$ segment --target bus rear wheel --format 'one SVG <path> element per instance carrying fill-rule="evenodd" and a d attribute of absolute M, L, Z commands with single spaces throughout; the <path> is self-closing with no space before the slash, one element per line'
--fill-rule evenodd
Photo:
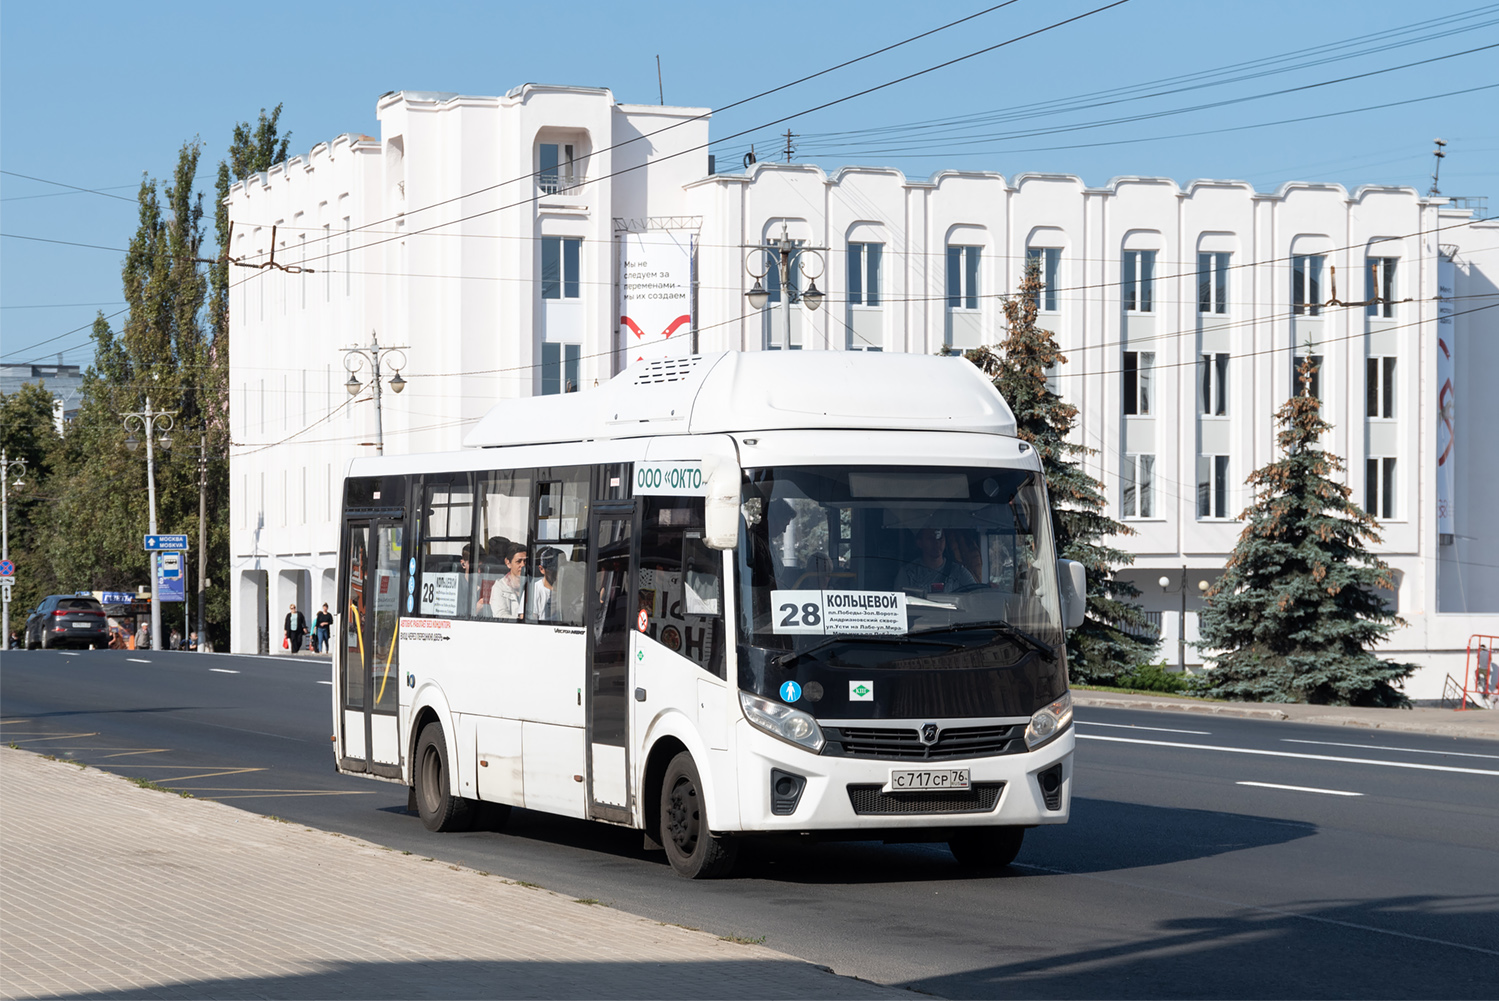
<path fill-rule="evenodd" d="M 683 751 L 673 758 L 665 772 L 660 800 L 660 838 L 670 863 L 679 875 L 694 879 L 722 878 L 731 874 L 737 857 L 738 845 L 733 841 L 716 837 L 709 831 L 701 779 L 690 753 Z"/>
<path fill-rule="evenodd" d="M 425 827 L 433 832 L 452 832 L 471 830 L 476 818 L 476 802 L 452 794 L 451 786 L 451 770 L 444 736 L 440 723 L 434 722 L 426 724 L 419 737 L 415 761 L 415 796 L 418 812 Z"/>
<path fill-rule="evenodd" d="M 979 869 L 1001 868 L 1011 864 L 1017 856 L 1023 841 L 1025 828 L 1017 826 L 966 829 L 954 834 L 948 843 L 950 850 L 957 861 L 966 868 Z"/>

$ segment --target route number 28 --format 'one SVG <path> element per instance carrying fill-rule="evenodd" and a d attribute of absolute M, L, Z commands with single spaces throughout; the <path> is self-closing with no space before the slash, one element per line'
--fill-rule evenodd
<path fill-rule="evenodd" d="M 780 623 L 781 628 L 794 628 L 799 625 L 804 627 L 815 628 L 821 624 L 820 605 L 808 602 L 800 606 L 794 603 L 785 603 L 779 606 L 781 612 L 786 614 Z"/>

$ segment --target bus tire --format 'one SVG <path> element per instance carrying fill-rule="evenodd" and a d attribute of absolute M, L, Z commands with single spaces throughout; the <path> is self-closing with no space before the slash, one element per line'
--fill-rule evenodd
<path fill-rule="evenodd" d="M 1010 865 L 1017 856 L 1023 841 L 1025 828 L 1017 826 L 974 828 L 955 833 L 948 842 L 950 850 L 959 864 L 966 868 L 979 869 L 1001 868 Z"/>
<path fill-rule="evenodd" d="M 708 828 L 702 781 L 690 753 L 683 750 L 673 758 L 665 771 L 660 802 L 660 838 L 672 868 L 680 875 L 692 879 L 724 878 L 732 873 L 739 846 L 733 841 L 714 836 Z"/>
<path fill-rule="evenodd" d="M 419 737 L 415 762 L 415 796 L 420 817 L 425 827 L 433 832 L 452 832 L 471 830 L 475 819 L 476 802 L 451 794 L 451 768 L 442 727 L 438 722 L 431 722 L 424 727 Z"/>

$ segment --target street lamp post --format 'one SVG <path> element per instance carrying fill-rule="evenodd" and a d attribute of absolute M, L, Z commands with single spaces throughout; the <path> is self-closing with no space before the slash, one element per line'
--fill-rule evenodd
<path fill-rule="evenodd" d="M 24 474 L 27 460 L 22 457 L 11 461 L 8 456 L 8 450 L 0 450 L 0 559 L 8 560 L 8 488 L 14 467 L 16 479 L 15 486 L 20 487 L 25 484 L 19 477 Z M 0 603 L 3 603 L 3 643 L 8 648 L 10 635 L 9 626 L 10 582 L 8 578 L 0 593 Z"/>
<path fill-rule="evenodd" d="M 756 282 L 746 296 L 749 303 L 756 310 L 764 309 L 769 299 L 769 293 L 762 284 L 762 279 L 768 274 L 771 267 L 777 267 L 781 295 L 784 306 L 784 347 L 789 350 L 791 346 L 791 306 L 794 299 L 800 299 L 811 311 L 817 311 L 825 296 L 815 283 L 815 277 L 821 276 L 826 267 L 825 259 L 817 248 L 799 246 L 790 239 L 784 224 L 782 238 L 775 244 L 750 248 L 746 256 L 746 269 Z M 810 278 L 807 290 L 798 294 L 792 286 L 793 263 L 799 264 L 805 254 L 815 255 L 821 265 L 818 275 Z M 753 262 L 757 255 L 765 266 L 757 271 Z"/>
<path fill-rule="evenodd" d="M 349 378 L 345 385 L 350 395 L 354 397 L 363 387 L 356 374 L 368 360 L 372 370 L 371 382 L 375 407 L 377 453 L 383 455 L 383 423 L 381 377 L 381 357 L 393 353 L 399 357 L 399 361 L 392 360 L 395 373 L 390 380 L 390 388 L 397 394 L 401 393 L 406 383 L 399 372 L 408 362 L 405 352 L 410 346 L 383 346 L 378 343 L 378 334 L 372 330 L 371 343 L 366 346 L 352 346 L 343 348 L 344 356 L 344 366 L 349 373 Z"/>
<path fill-rule="evenodd" d="M 145 439 L 148 474 L 149 534 L 158 534 L 157 521 L 156 493 L 154 479 L 154 441 L 159 429 L 162 448 L 169 451 L 171 444 L 170 431 L 174 427 L 176 412 L 154 411 L 147 395 L 144 411 L 123 413 L 123 425 L 129 434 L 126 440 L 127 447 L 134 452 L 139 444 L 133 432 L 140 429 Z M 159 584 L 156 563 L 160 556 L 151 552 L 151 642 L 153 650 L 161 650 L 161 622 Z"/>
<path fill-rule="evenodd" d="M 1171 580 L 1170 576 L 1161 576 L 1157 582 L 1166 594 L 1180 593 L 1180 606 L 1178 636 L 1178 667 L 1180 672 L 1185 673 L 1185 620 L 1187 608 L 1187 567 L 1182 565 L 1179 585 L 1175 588 L 1170 587 Z M 1198 582 L 1198 592 L 1206 592 L 1209 586 L 1208 581 L 1202 580 Z"/>

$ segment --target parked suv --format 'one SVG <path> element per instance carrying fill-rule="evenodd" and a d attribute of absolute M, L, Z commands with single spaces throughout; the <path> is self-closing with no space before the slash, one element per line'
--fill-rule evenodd
<path fill-rule="evenodd" d="M 94 597 L 69 595 L 51 595 L 44 599 L 27 620 L 24 641 L 27 649 L 79 646 L 107 648 L 109 641 L 108 621 L 99 602 Z"/>

